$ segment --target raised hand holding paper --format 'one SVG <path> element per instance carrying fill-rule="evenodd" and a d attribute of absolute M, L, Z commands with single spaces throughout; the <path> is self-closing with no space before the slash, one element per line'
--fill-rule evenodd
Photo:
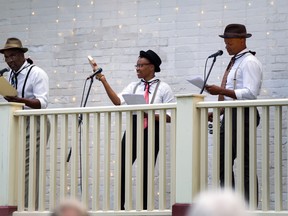
<path fill-rule="evenodd" d="M 93 72 L 88 78 L 87 76 L 87 80 L 92 78 L 98 74 L 102 72 L 102 68 L 99 68 L 97 65 L 97 64 L 93 58 L 89 55 L 88 58 L 88 60 L 93 70 Z"/>
<path fill-rule="evenodd" d="M 88 56 L 88 60 L 93 70 L 93 71 L 97 70 L 98 67 L 97 64 L 93 58 L 89 55 Z"/>

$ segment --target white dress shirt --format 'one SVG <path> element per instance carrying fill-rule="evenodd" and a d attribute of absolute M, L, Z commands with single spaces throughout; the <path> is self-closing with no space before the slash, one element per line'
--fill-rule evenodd
<path fill-rule="evenodd" d="M 25 87 L 24 94 L 24 98 L 31 99 L 36 99 L 40 100 L 41 108 L 47 108 L 48 104 L 49 90 L 49 79 L 45 71 L 40 68 L 36 66 L 34 66 L 30 72 Z M 22 67 L 15 73 L 19 73 L 17 77 L 17 96 L 21 98 L 22 98 L 22 91 L 25 80 L 29 70 L 31 66 L 26 60 Z M 12 83 L 12 79 L 13 73 L 11 70 L 8 75 L 9 82 Z M 32 109 L 29 107 L 25 106 L 24 109 Z"/>
<path fill-rule="evenodd" d="M 235 62 L 229 73 L 227 78 L 226 89 L 234 90 L 237 100 L 250 100 L 257 99 L 258 94 L 259 95 L 262 82 L 262 65 L 256 57 L 250 53 L 246 53 L 241 57 L 237 59 L 237 56 Z M 238 54 L 238 55 L 245 52 L 250 51 L 247 49 L 245 49 Z M 233 100 L 232 98 L 225 96 L 224 99 L 227 100 Z"/>
<path fill-rule="evenodd" d="M 167 83 L 160 81 L 157 91 L 155 95 L 154 104 L 165 103 L 170 103 L 175 102 L 175 98 L 171 88 L 170 87 Z M 145 82 L 139 81 L 130 83 L 122 92 L 118 94 L 118 96 L 121 100 L 121 104 L 125 104 L 125 101 L 122 95 L 125 94 L 140 94 L 144 96 L 145 90 Z M 156 82 L 152 84 L 151 83 L 149 90 L 150 94 L 149 95 L 149 103 L 151 103 L 157 83 Z M 158 79 L 154 77 L 154 78 L 148 81 L 149 82 Z M 134 93 L 134 89 L 135 89 L 135 93 Z"/>

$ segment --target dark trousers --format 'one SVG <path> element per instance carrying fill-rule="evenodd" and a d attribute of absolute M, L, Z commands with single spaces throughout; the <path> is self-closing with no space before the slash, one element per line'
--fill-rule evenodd
<path fill-rule="evenodd" d="M 143 161 L 144 159 L 143 166 L 143 209 L 147 209 L 147 189 L 148 167 L 148 144 L 149 146 L 148 139 L 148 128 L 144 128 L 144 143 L 143 150 L 144 148 L 143 157 Z M 125 150 L 126 144 L 125 140 L 126 136 L 125 132 L 122 139 L 122 145 L 121 152 L 122 150 L 121 159 L 121 210 L 124 210 L 125 198 Z M 136 159 L 137 155 L 137 116 L 133 116 L 133 124 L 132 145 L 132 165 Z M 155 146 L 154 165 L 156 162 L 157 157 L 159 150 L 159 123 L 155 121 Z"/>
<path fill-rule="evenodd" d="M 244 113 L 244 195 L 247 202 L 249 202 L 249 108 L 245 108 Z M 224 166 L 225 150 L 224 142 L 225 136 L 225 117 L 224 115 L 222 122 L 220 130 L 220 186 L 224 186 L 225 181 L 224 183 L 225 170 Z M 232 167 L 234 164 L 234 160 L 236 159 L 237 153 L 237 111 L 234 107 L 234 109 L 232 109 L 232 144 Z M 232 170 L 232 186 L 234 189 L 235 185 L 235 182 L 233 168 Z M 257 109 L 257 125 L 258 127 L 260 121 L 260 117 Z M 258 202 L 258 179 L 257 181 L 257 204 Z"/>
<path fill-rule="evenodd" d="M 31 119 L 27 118 L 26 123 L 26 146 L 25 165 L 25 208 L 28 208 L 28 204 L 29 186 L 29 178 L 30 154 L 29 156 L 30 150 L 30 120 Z M 35 183 L 36 187 L 35 194 L 35 210 L 39 209 L 38 208 L 39 194 L 39 180 L 40 172 L 39 174 L 40 156 L 40 117 L 37 117 L 37 121 L 36 138 L 36 179 Z M 47 127 L 47 143 L 50 133 L 50 121 L 48 118 L 46 123 Z"/>

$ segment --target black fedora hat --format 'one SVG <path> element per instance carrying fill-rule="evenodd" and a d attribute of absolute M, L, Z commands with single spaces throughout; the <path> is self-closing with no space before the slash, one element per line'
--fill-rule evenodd
<path fill-rule="evenodd" d="M 223 35 L 219 35 L 219 37 L 224 38 L 249 38 L 253 35 L 249 33 L 247 33 L 245 25 L 239 24 L 230 24 L 228 25 L 227 25 L 224 31 L 224 33 Z"/>
<path fill-rule="evenodd" d="M 147 50 L 146 52 L 142 50 L 143 51 L 140 51 L 139 57 L 148 59 L 155 67 L 155 72 L 159 72 L 161 71 L 160 66 L 162 62 L 160 58 L 155 52 L 151 50 Z"/>

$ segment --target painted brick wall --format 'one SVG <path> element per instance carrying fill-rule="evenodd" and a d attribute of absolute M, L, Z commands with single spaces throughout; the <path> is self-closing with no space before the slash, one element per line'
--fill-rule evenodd
<path fill-rule="evenodd" d="M 127 84 L 137 79 L 134 68 L 140 50 L 154 49 L 163 59 L 162 72 L 156 75 L 172 86 L 175 94 L 190 93 L 198 93 L 199 89 L 189 84 L 186 80 L 196 75 L 202 75 L 206 57 L 220 49 L 224 50 L 224 55 L 218 58 L 210 78 L 209 83 L 219 84 L 224 70 L 229 60 L 223 41 L 218 35 L 222 33 L 226 25 L 230 23 L 243 23 L 253 35 L 247 42 L 249 49 L 257 51 L 257 56 L 263 64 L 264 72 L 262 89 L 260 98 L 285 98 L 288 93 L 288 39 L 288 4 L 286 0 L 245 0 L 241 1 L 223 0 L 205 0 L 201 1 L 181 0 L 74 0 L 20 0 L 2 0 L 0 18 L 0 46 L 2 47 L 8 37 L 19 37 L 29 49 L 28 54 L 38 66 L 42 67 L 48 74 L 50 78 L 50 108 L 61 107 L 76 107 L 80 105 L 81 95 L 85 78 L 92 72 L 87 60 L 87 55 L 92 55 L 103 70 L 112 87 L 119 93 Z M 99 82 L 95 81 L 87 106 L 112 105 Z M 206 100 L 216 100 L 216 97 L 208 96 Z M 3 59 L 0 63 L 1 68 L 6 66 Z"/>
<path fill-rule="evenodd" d="M 261 98 L 281 98 L 286 97 L 287 87 L 287 39 L 288 30 L 287 21 L 287 4 L 286 0 L 270 1 L 257 0 L 243 1 L 188 1 L 184 0 L 146 1 L 115 0 L 103 1 L 98 0 L 86 1 L 50 0 L 52 1 L 31 0 L 15 1 L 4 1 L 1 5 L 3 11 L 0 16 L 0 43 L 3 47 L 7 37 L 15 36 L 20 38 L 29 49 L 28 53 L 34 61 L 48 73 L 50 78 L 50 107 L 79 107 L 84 80 L 91 71 L 86 55 L 92 55 L 104 71 L 111 85 L 117 92 L 122 90 L 128 83 L 136 79 L 134 66 L 140 50 L 154 49 L 160 55 L 163 61 L 160 77 L 171 85 L 175 93 L 199 93 L 198 89 L 187 83 L 186 79 L 195 75 L 202 75 L 206 57 L 219 49 L 225 50 L 223 40 L 217 36 L 222 33 L 227 23 L 244 23 L 253 35 L 247 42 L 250 49 L 255 50 L 264 67 L 264 77 Z M 100 83 L 95 82 L 88 106 L 111 105 Z M 229 59 L 229 57 L 225 51 L 223 56 L 219 57 L 212 74 L 209 83 L 220 83 L 221 76 Z M 5 63 L 1 61 L 1 67 L 5 67 Z M 216 100 L 214 96 L 207 99 Z"/>

